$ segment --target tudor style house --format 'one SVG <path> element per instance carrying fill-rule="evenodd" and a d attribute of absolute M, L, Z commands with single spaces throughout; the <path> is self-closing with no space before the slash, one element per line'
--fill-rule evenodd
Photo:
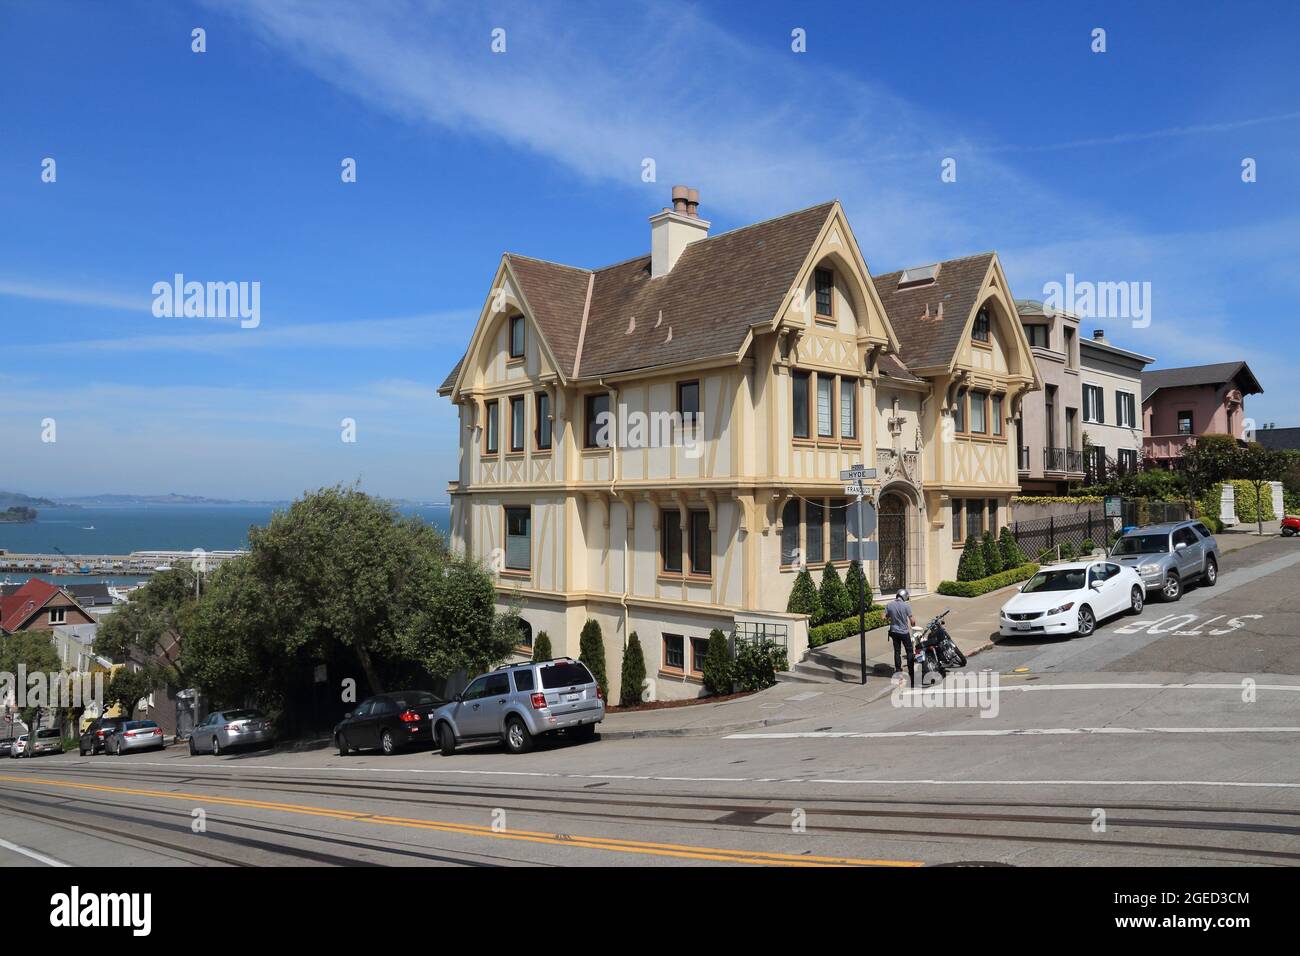
<path fill-rule="evenodd" d="M 1018 485 L 1014 427 L 1024 395 L 1042 385 L 997 255 L 990 253 L 872 278 L 840 205 L 834 201 L 711 237 L 694 191 L 674 186 L 672 207 L 650 217 L 650 253 L 592 271 L 508 253 L 501 258 L 467 350 L 439 388 L 458 408 L 461 438 L 457 480 L 450 483 L 452 544 L 495 568 L 501 604 L 517 603 L 524 622 L 521 653 L 539 632 L 547 631 L 555 654 L 577 655 L 580 629 L 589 617 L 603 627 L 612 695 L 616 693 L 623 647 L 633 631 L 639 635 L 656 698 L 697 696 L 707 635 L 715 627 L 741 638 L 762 634 L 785 642 L 793 661 L 807 649 L 806 619 L 784 610 L 800 567 L 847 566 L 849 528 L 839 471 L 859 462 L 878 468 L 879 559 L 865 568 L 875 592 L 930 590 L 954 574 L 965 537 L 1001 526 Z"/>

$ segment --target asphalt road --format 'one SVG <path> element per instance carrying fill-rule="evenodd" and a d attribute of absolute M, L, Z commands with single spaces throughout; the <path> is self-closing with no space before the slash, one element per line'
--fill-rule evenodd
<path fill-rule="evenodd" d="M 861 690 L 861 699 L 763 732 L 712 737 L 605 740 L 581 746 L 560 740 L 519 758 L 488 746 L 445 757 L 429 752 L 341 757 L 329 749 L 190 757 L 183 748 L 118 758 L 63 756 L 0 763 L 0 865 L 801 865 L 905 866 L 972 863 L 1027 865 L 1298 865 L 1300 837 L 1300 544 L 1278 539 L 1226 555 L 1218 587 L 1190 589 L 1179 604 L 1152 603 L 1141 616 L 1114 618 L 1088 640 L 1009 640 L 971 660 L 965 686 L 901 697 L 879 678 Z M 789 694 L 817 694 L 818 686 L 790 684 Z"/>

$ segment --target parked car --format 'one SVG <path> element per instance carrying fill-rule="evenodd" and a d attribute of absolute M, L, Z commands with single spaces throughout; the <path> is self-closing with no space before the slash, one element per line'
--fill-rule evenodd
<path fill-rule="evenodd" d="M 210 713 L 192 732 L 189 741 L 189 751 L 192 756 L 205 751 L 215 756 L 235 747 L 268 744 L 274 740 L 274 732 L 271 720 L 258 709 L 240 708 Z"/>
<path fill-rule="evenodd" d="M 15 737 L 5 737 L 0 739 L 0 757 L 6 757 L 11 756 L 15 741 Z"/>
<path fill-rule="evenodd" d="M 346 756 L 351 750 L 380 749 L 386 756 L 419 744 L 433 743 L 432 720 L 435 710 L 445 702 L 429 691 L 403 691 L 383 694 L 368 698 L 334 727 L 334 738 L 340 754 Z"/>
<path fill-rule="evenodd" d="M 1216 584 L 1220 554 L 1215 537 L 1202 522 L 1189 520 L 1141 527 L 1120 537 L 1111 550 L 1111 558 L 1122 565 L 1137 569 L 1148 591 L 1159 591 L 1166 601 L 1179 601 L 1187 583 L 1196 581 L 1212 587 Z"/>
<path fill-rule="evenodd" d="M 1283 517 L 1281 524 L 1281 534 L 1285 537 L 1291 537 L 1300 534 L 1300 516 L 1287 515 Z"/>
<path fill-rule="evenodd" d="M 1007 636 L 1047 635 L 1051 634 L 1088 636 L 1094 632 L 1099 621 L 1122 612 L 1140 613 L 1145 605 L 1146 588 L 1136 570 L 1113 561 L 1104 559 L 1043 566 L 1002 608 L 1000 618 L 1000 635 Z"/>
<path fill-rule="evenodd" d="M 126 752 L 142 750 L 162 750 L 165 746 L 165 738 L 161 729 L 153 720 L 130 720 L 120 723 L 112 734 L 107 738 L 106 749 L 109 754 L 119 756 Z"/>
<path fill-rule="evenodd" d="M 564 730 L 580 740 L 594 739 L 597 725 L 605 717 L 605 704 L 596 680 L 582 662 L 562 658 L 548 661 L 508 665 L 476 678 L 456 698 L 439 709 L 433 717 L 439 747 L 443 755 L 451 755 L 461 743 L 501 739 L 511 754 L 529 751 L 538 736 Z"/>
<path fill-rule="evenodd" d="M 118 715 L 117 717 L 98 717 L 81 734 L 79 740 L 79 751 L 81 756 L 96 755 L 104 751 L 106 747 L 107 740 L 127 718 Z"/>
<path fill-rule="evenodd" d="M 51 753 L 63 753 L 63 743 L 62 732 L 55 728 L 43 728 L 36 731 L 34 741 L 28 735 L 24 735 L 26 741 L 30 744 L 30 748 L 25 747 L 23 755 L 33 757 Z"/>
<path fill-rule="evenodd" d="M 28 738 L 28 734 L 23 734 L 14 739 L 9 755 L 12 759 L 22 757 Z"/>

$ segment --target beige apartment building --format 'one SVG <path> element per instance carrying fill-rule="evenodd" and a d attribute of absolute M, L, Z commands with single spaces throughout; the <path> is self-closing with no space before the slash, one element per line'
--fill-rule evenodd
<path fill-rule="evenodd" d="M 1042 378 L 1043 388 L 1024 403 L 1017 429 L 1019 478 L 1022 490 L 1027 495 L 1063 495 L 1071 483 L 1084 479 L 1083 431 L 1081 425 L 1082 388 L 1080 370 L 1079 318 L 1073 314 L 1048 309 L 1038 300 L 1017 300 L 1018 314 Z"/>
<path fill-rule="evenodd" d="M 1136 473 L 1139 469 L 1143 451 L 1142 372 L 1155 359 L 1110 343 L 1102 329 L 1095 329 L 1091 337 L 1080 341 L 1081 386 L 1083 391 L 1083 425 L 1085 436 L 1084 460 L 1085 482 L 1089 484 L 1104 482 L 1112 477 Z"/>
<path fill-rule="evenodd" d="M 794 662 L 807 650 L 807 621 L 784 611 L 795 576 L 805 564 L 818 582 L 827 560 L 845 571 L 851 534 L 839 471 L 859 462 L 878 468 L 879 560 L 865 567 L 877 595 L 905 586 L 922 593 L 953 576 L 965 536 L 1001 527 L 1018 486 L 1014 427 L 1025 394 L 1042 385 L 997 254 L 988 253 L 873 278 L 837 201 L 710 237 L 694 191 L 675 186 L 672 207 L 650 217 L 649 252 L 593 271 L 508 253 L 502 256 L 467 351 L 438 390 L 458 407 L 461 437 L 457 479 L 450 483 L 452 544 L 494 567 L 502 606 L 515 602 L 524 622 L 520 651 L 545 630 L 557 655 L 578 655 L 579 632 L 590 617 L 601 623 L 614 695 L 624 646 L 632 631 L 639 635 L 656 699 L 698 696 L 704 644 L 712 627 L 740 638 L 764 635 L 785 643 Z"/>

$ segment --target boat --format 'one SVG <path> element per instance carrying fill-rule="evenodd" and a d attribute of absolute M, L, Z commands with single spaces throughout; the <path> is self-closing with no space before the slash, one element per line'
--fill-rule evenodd
<path fill-rule="evenodd" d="M 83 527 L 82 530 L 85 531 L 92 531 L 96 530 L 94 526 L 92 524 L 91 526 Z"/>

